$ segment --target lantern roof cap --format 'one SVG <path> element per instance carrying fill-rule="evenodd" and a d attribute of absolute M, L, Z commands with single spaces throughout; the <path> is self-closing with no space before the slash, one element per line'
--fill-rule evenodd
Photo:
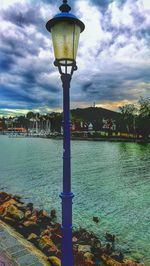
<path fill-rule="evenodd" d="M 59 7 L 61 8 L 59 8 L 62 12 L 55 15 L 52 19 L 47 22 L 46 26 L 47 30 L 51 32 L 51 29 L 57 22 L 62 21 L 69 21 L 73 23 L 78 25 L 80 28 L 82 33 L 83 29 L 84 31 L 85 26 L 83 22 L 79 20 L 76 16 L 71 13 L 68 12 L 71 10 L 71 9 L 69 5 L 68 6 L 67 1 L 63 1 L 63 4 Z"/>

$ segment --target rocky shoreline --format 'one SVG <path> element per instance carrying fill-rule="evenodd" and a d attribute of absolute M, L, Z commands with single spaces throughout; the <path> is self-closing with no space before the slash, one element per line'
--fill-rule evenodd
<path fill-rule="evenodd" d="M 60 257 L 61 259 L 61 225 L 57 221 L 56 212 L 53 208 L 50 212 L 50 216 L 45 210 L 39 210 L 35 209 L 32 203 L 25 204 L 18 196 L 14 196 L 10 194 L 4 192 L 0 192 L 0 219 L 11 226 L 25 238 L 33 244 L 47 256 L 47 260 L 50 266 L 60 266 L 61 264 Z M 82 228 L 81 228 L 73 232 L 73 239 L 74 261 L 74 266 L 100 266 L 104 265 L 109 266 L 144 266 L 144 264 L 139 262 L 129 260 L 125 257 L 123 253 L 116 249 L 114 244 L 115 240 L 115 236 L 108 233 L 106 233 L 106 238 L 107 242 L 105 245 L 101 243 L 100 239 L 94 234 Z"/>

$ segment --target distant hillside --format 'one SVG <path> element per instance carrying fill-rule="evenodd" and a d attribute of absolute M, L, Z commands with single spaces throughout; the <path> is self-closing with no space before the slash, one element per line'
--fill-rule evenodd
<path fill-rule="evenodd" d="M 113 111 L 98 107 L 88 107 L 83 109 L 79 108 L 71 110 L 71 113 L 73 117 L 80 118 L 86 121 L 90 121 L 89 122 L 94 120 L 106 118 L 107 119 L 122 120 L 122 118 L 121 114 L 114 111 Z"/>
<path fill-rule="evenodd" d="M 97 130 L 100 128 L 102 128 L 103 123 L 103 119 L 110 119 L 115 121 L 117 128 L 118 131 L 126 131 L 126 128 L 121 114 L 117 112 L 98 107 L 90 107 L 82 109 L 80 108 L 79 108 L 71 110 L 71 114 L 72 118 L 82 120 L 89 123 L 89 122 L 93 123 L 95 130 Z"/>

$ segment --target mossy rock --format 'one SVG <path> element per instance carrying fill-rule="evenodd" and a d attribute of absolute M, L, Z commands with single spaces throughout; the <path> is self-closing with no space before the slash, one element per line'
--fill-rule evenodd
<path fill-rule="evenodd" d="M 54 256 L 52 256 L 48 258 L 48 260 L 52 265 L 53 266 L 61 266 L 61 262 L 60 259 Z"/>

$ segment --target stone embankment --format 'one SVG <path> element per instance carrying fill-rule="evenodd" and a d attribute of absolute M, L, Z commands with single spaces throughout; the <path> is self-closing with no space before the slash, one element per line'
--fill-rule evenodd
<path fill-rule="evenodd" d="M 56 211 L 52 209 L 49 216 L 46 211 L 42 210 L 38 210 L 34 208 L 32 203 L 25 204 L 19 197 L 8 194 L 4 192 L 0 192 L 0 219 L 11 226 L 25 238 L 33 244 L 46 255 L 47 259 L 50 266 L 60 266 L 61 264 L 60 257 L 61 259 L 61 226 L 58 222 L 57 224 Z M 144 266 L 144 264 L 125 259 L 123 253 L 115 250 L 114 245 L 115 237 L 110 234 L 105 235 L 108 242 L 107 244 L 103 245 L 97 236 L 91 233 L 84 229 L 80 229 L 73 232 L 74 265 L 75 266 L 100 266 L 104 265 L 111 266 Z"/>

